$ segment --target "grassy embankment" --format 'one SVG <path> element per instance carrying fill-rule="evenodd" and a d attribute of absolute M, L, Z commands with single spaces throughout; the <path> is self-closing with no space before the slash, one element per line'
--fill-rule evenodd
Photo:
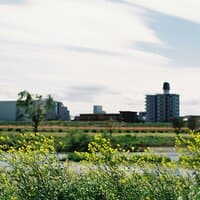
<path fill-rule="evenodd" d="M 128 132 L 130 133 L 124 132 L 114 132 L 110 133 L 110 131 L 92 132 L 85 132 L 81 130 L 70 130 L 63 132 L 47 132 L 49 131 L 43 132 L 41 131 L 40 133 L 48 137 L 54 137 L 54 145 L 57 152 L 69 152 L 80 151 L 82 152 L 87 151 L 88 145 L 93 139 L 95 135 L 101 135 L 107 138 L 110 138 L 111 142 L 114 147 L 118 144 L 124 149 L 132 151 L 132 147 L 134 147 L 134 151 L 144 151 L 148 147 L 174 147 L 176 139 L 177 134 L 172 132 L 164 133 L 144 133 L 138 132 L 140 133 Z M 0 136 L 9 136 L 9 139 L 2 141 L 6 144 L 10 146 L 14 146 L 19 137 L 19 133 L 15 131 L 0 131 Z M 189 134 L 178 134 L 184 137 L 189 137 Z"/>
<path fill-rule="evenodd" d="M 110 138 L 111 143 L 114 148 L 119 144 L 123 149 L 136 152 L 142 152 L 149 147 L 174 147 L 177 135 L 174 130 L 169 123 L 153 124 L 132 123 L 102 122 L 65 122 L 53 121 L 51 122 L 42 122 L 39 128 L 39 132 L 43 135 L 54 138 L 54 145 L 56 152 L 67 152 L 71 157 L 69 158 L 76 160 L 80 160 L 73 153 L 74 151 L 85 152 L 88 150 L 88 144 L 93 140 L 95 135 L 101 135 L 106 138 Z M 12 122 L 14 123 L 6 123 L 0 122 L 0 136 L 9 136 L 8 138 L 0 142 L 0 144 L 5 144 L 9 146 L 16 146 L 16 141 L 19 140 L 19 133 L 22 132 L 22 133 L 31 132 L 31 123 Z M 188 138 L 187 130 L 184 128 L 179 135 Z"/>

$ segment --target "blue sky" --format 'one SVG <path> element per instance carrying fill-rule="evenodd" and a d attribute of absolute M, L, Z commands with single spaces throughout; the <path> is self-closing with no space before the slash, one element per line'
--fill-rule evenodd
<path fill-rule="evenodd" d="M 155 31 L 157 37 L 165 43 L 164 47 L 154 44 L 150 43 L 140 42 L 136 45 L 139 50 L 144 51 L 152 52 L 163 56 L 168 58 L 172 60 L 172 65 L 175 67 L 200 67 L 200 61 L 199 59 L 200 55 L 200 24 L 198 23 L 183 19 L 179 17 L 169 15 L 154 11 L 150 10 L 144 8 L 145 12 L 145 16 L 148 18 L 147 23 L 148 26 Z"/>
<path fill-rule="evenodd" d="M 200 18 L 199 9 L 200 5 L 197 1 L 175 0 L 171 2 L 164 0 L 160 1 L 154 0 L 53 0 L 0 0 L 0 70 L 1 74 L 0 85 L 0 99 L 16 99 L 18 92 L 25 89 L 31 92 L 45 95 L 51 93 L 56 100 L 62 100 L 68 107 L 73 115 L 85 112 L 92 112 L 92 104 L 102 104 L 107 112 L 117 112 L 121 110 L 128 110 L 143 111 L 145 107 L 145 95 L 162 92 L 162 82 L 167 81 L 171 82 L 172 93 L 177 93 L 181 95 L 181 114 L 200 114 L 200 95 L 197 88 L 200 82 L 199 78 L 200 70 L 199 50 L 200 46 Z"/>

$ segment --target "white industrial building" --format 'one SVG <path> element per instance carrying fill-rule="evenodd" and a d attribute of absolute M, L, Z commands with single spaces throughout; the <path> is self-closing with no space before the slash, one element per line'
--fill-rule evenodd
<path fill-rule="evenodd" d="M 17 121 L 17 110 L 16 101 L 0 101 L 0 121 Z"/>
<path fill-rule="evenodd" d="M 19 108 L 16 104 L 16 101 L 0 101 L 0 121 L 23 121 L 20 117 L 19 119 L 18 112 Z M 55 102 L 55 106 L 47 115 L 46 120 L 70 120 L 70 113 L 67 107 L 66 107 L 61 103 L 63 102 Z"/>

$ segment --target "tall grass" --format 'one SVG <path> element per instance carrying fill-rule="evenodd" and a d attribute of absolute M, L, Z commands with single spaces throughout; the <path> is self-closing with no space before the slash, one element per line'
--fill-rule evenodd
<path fill-rule="evenodd" d="M 134 151 L 144 151 L 148 147 L 175 147 L 176 135 L 172 133 L 144 133 L 130 134 L 122 133 L 118 134 L 116 133 L 111 135 L 107 132 L 92 134 L 81 131 L 72 130 L 68 132 L 45 132 L 41 134 L 47 137 L 54 137 L 54 145 L 56 152 L 66 152 L 83 151 L 87 151 L 88 144 L 93 140 L 95 135 L 101 135 L 106 138 L 110 138 L 113 146 L 115 147 L 119 144 L 123 149 L 132 151 L 132 147 L 135 146 Z M 20 134 L 15 132 L 0 132 L 0 136 L 4 137 L 4 140 L 0 140 L 0 144 L 6 144 L 11 147 L 20 144 L 16 144 L 16 141 L 21 139 Z M 184 138 L 188 140 L 191 137 L 186 134 L 180 134 Z"/>
<path fill-rule="evenodd" d="M 0 200 L 56 200 L 54 199 L 64 200 L 68 199 L 73 200 L 95 200 L 99 199 L 106 200 L 136 200 L 140 199 L 153 200 L 178 200 L 184 199 L 195 200 L 200 200 L 200 185 L 199 162 L 190 162 L 198 158 L 200 145 L 199 135 L 192 135 L 192 140 L 189 142 L 184 139 L 184 143 L 181 137 L 177 141 L 178 146 L 187 153 L 187 158 L 183 157 L 179 163 L 171 162 L 163 158 L 160 163 L 152 163 L 142 157 L 138 159 L 127 160 L 129 152 L 118 146 L 114 148 L 108 139 L 96 136 L 93 141 L 89 143 L 88 152 L 76 152 L 86 160 L 81 169 L 73 168 L 68 162 L 60 163 L 55 155 L 54 143 L 54 139 L 37 134 L 20 134 L 15 146 L 11 147 L 5 144 L 0 146 L 0 160 L 5 164 L 0 166 Z M 6 139 L 1 136 L 0 140 Z"/>

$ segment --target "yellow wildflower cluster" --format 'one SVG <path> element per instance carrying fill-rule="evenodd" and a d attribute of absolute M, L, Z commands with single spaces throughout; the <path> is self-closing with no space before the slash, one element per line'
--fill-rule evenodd
<path fill-rule="evenodd" d="M 48 160 L 46 158 L 55 160 L 53 154 L 54 156 L 54 142 L 53 138 L 49 138 L 39 134 L 39 133 L 34 134 L 32 133 L 27 133 L 25 134 L 19 134 L 18 138 L 13 146 L 5 144 L 0 146 L 0 150 L 1 160 L 5 162 L 10 166 L 16 166 L 16 162 L 17 163 L 19 163 L 17 166 L 26 167 L 36 163 L 37 165 L 40 161 L 41 165 L 47 161 L 44 160 Z M 1 137 L 0 140 L 10 139 L 9 138 L 5 138 Z"/>
<path fill-rule="evenodd" d="M 111 143 L 109 139 L 104 138 L 100 136 L 95 136 L 94 141 L 88 144 L 88 152 L 75 152 L 77 155 L 83 158 L 88 161 L 96 164 L 100 164 L 104 163 L 108 165 L 112 165 L 121 164 L 126 161 L 126 154 L 130 153 L 129 152 L 129 151 L 122 150 L 118 144 L 116 148 L 113 148 Z"/>
<path fill-rule="evenodd" d="M 190 137 L 186 139 L 186 138 L 181 137 L 181 136 L 177 138 L 176 143 L 177 150 L 181 153 L 181 157 L 180 158 L 181 164 L 185 166 L 186 167 L 196 169 L 198 170 L 200 167 L 200 133 L 198 133 L 190 132 Z"/>

